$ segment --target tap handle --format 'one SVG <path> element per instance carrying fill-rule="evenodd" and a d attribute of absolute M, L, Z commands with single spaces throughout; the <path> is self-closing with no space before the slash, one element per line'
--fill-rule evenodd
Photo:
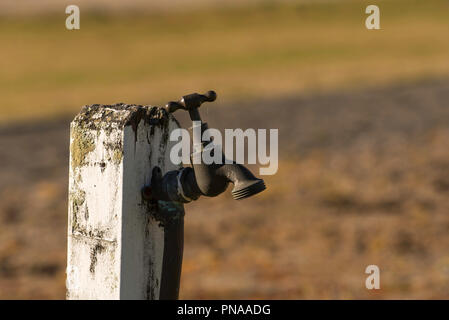
<path fill-rule="evenodd" d="M 207 102 L 211 102 L 215 101 L 217 96 L 214 91 L 209 91 L 204 94 L 195 93 L 184 96 L 178 101 L 171 101 L 167 103 L 166 108 L 169 113 L 172 113 L 180 109 L 188 111 L 192 111 L 200 107 L 202 103 Z"/>

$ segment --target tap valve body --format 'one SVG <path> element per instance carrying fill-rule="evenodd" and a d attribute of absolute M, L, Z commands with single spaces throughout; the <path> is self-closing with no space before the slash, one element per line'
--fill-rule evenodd
<path fill-rule="evenodd" d="M 148 199 L 180 202 L 185 203 L 195 200 L 202 196 L 214 197 L 224 192 L 231 182 L 234 186 L 231 194 L 235 200 L 243 199 L 256 194 L 266 189 L 264 181 L 255 177 L 246 167 L 238 163 L 226 161 L 223 154 L 221 164 L 214 163 L 210 164 L 206 164 L 202 162 L 193 161 L 192 167 L 184 167 L 178 170 L 169 171 L 164 176 L 158 166 L 154 168 L 152 174 L 151 184 L 143 189 L 143 193 L 144 198 Z M 177 102 L 169 102 L 166 106 L 167 111 L 171 113 L 180 110 L 184 110 L 188 111 L 192 121 L 201 121 L 201 133 L 207 129 L 207 124 L 202 122 L 198 109 L 202 103 L 215 101 L 217 95 L 214 91 L 210 91 L 205 94 L 201 94 L 195 93 L 184 96 Z M 201 146 L 203 147 L 207 146 L 207 143 Z M 202 148 L 199 152 L 203 152 Z"/>

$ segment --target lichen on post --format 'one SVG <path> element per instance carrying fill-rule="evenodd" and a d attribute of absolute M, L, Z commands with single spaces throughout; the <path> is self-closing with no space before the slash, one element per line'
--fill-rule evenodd
<path fill-rule="evenodd" d="M 142 187 L 150 183 L 152 168 L 157 165 L 164 171 L 178 169 L 169 159 L 171 143 L 168 138 L 171 131 L 179 126 L 175 119 L 162 108 L 147 106 L 118 104 L 114 105 L 97 105 L 85 106 L 71 123 L 70 150 L 68 242 L 67 287 L 67 299 L 152 299 L 167 298 L 176 298 L 177 292 L 170 291 L 161 295 L 162 270 L 165 257 L 176 252 L 182 256 L 182 243 L 170 243 L 171 252 L 167 252 L 167 235 L 175 230 L 178 235 L 182 233 L 183 207 L 179 204 L 171 204 L 177 213 L 173 223 L 164 223 L 160 221 L 161 209 L 156 205 L 151 205 L 142 199 L 141 192 Z M 174 268 L 174 278 L 179 277 L 179 266 Z"/>

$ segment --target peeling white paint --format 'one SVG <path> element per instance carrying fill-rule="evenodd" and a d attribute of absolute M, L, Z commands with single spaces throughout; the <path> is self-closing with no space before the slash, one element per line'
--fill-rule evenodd
<path fill-rule="evenodd" d="M 73 153 L 81 154 L 79 150 L 71 149 L 69 190 L 67 292 L 67 299 L 157 299 L 159 295 L 164 239 L 164 229 L 151 217 L 147 204 L 142 201 L 141 188 L 150 182 L 152 168 L 157 164 L 164 172 L 178 168 L 169 159 L 170 142 L 168 138 L 169 132 L 179 126 L 171 116 L 165 125 L 150 125 L 142 119 L 138 124 L 136 133 L 124 119 L 130 119 L 135 109 L 115 109 L 108 106 L 88 115 L 95 125 L 90 126 L 86 124 L 86 119 L 75 118 L 71 125 L 71 146 L 80 145 L 89 147 L 85 155 L 82 151 L 83 161 L 73 161 Z M 84 143 L 75 142 L 77 129 L 93 139 Z M 104 117 L 104 111 L 108 111 L 108 117 Z"/>

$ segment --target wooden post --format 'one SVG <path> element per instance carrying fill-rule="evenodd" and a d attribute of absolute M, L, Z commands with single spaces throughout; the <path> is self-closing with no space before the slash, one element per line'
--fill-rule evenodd
<path fill-rule="evenodd" d="M 178 294 L 183 242 L 183 206 L 177 203 L 165 202 L 151 204 L 143 200 L 141 194 L 142 187 L 150 183 L 152 169 L 156 164 L 164 172 L 180 168 L 171 163 L 169 156 L 171 144 L 169 138 L 170 131 L 179 127 L 175 119 L 164 110 L 156 107 L 117 104 L 109 106 L 105 105 L 94 105 L 84 107 L 71 124 L 70 147 L 70 164 L 68 233 L 67 299 L 176 299 Z"/>

